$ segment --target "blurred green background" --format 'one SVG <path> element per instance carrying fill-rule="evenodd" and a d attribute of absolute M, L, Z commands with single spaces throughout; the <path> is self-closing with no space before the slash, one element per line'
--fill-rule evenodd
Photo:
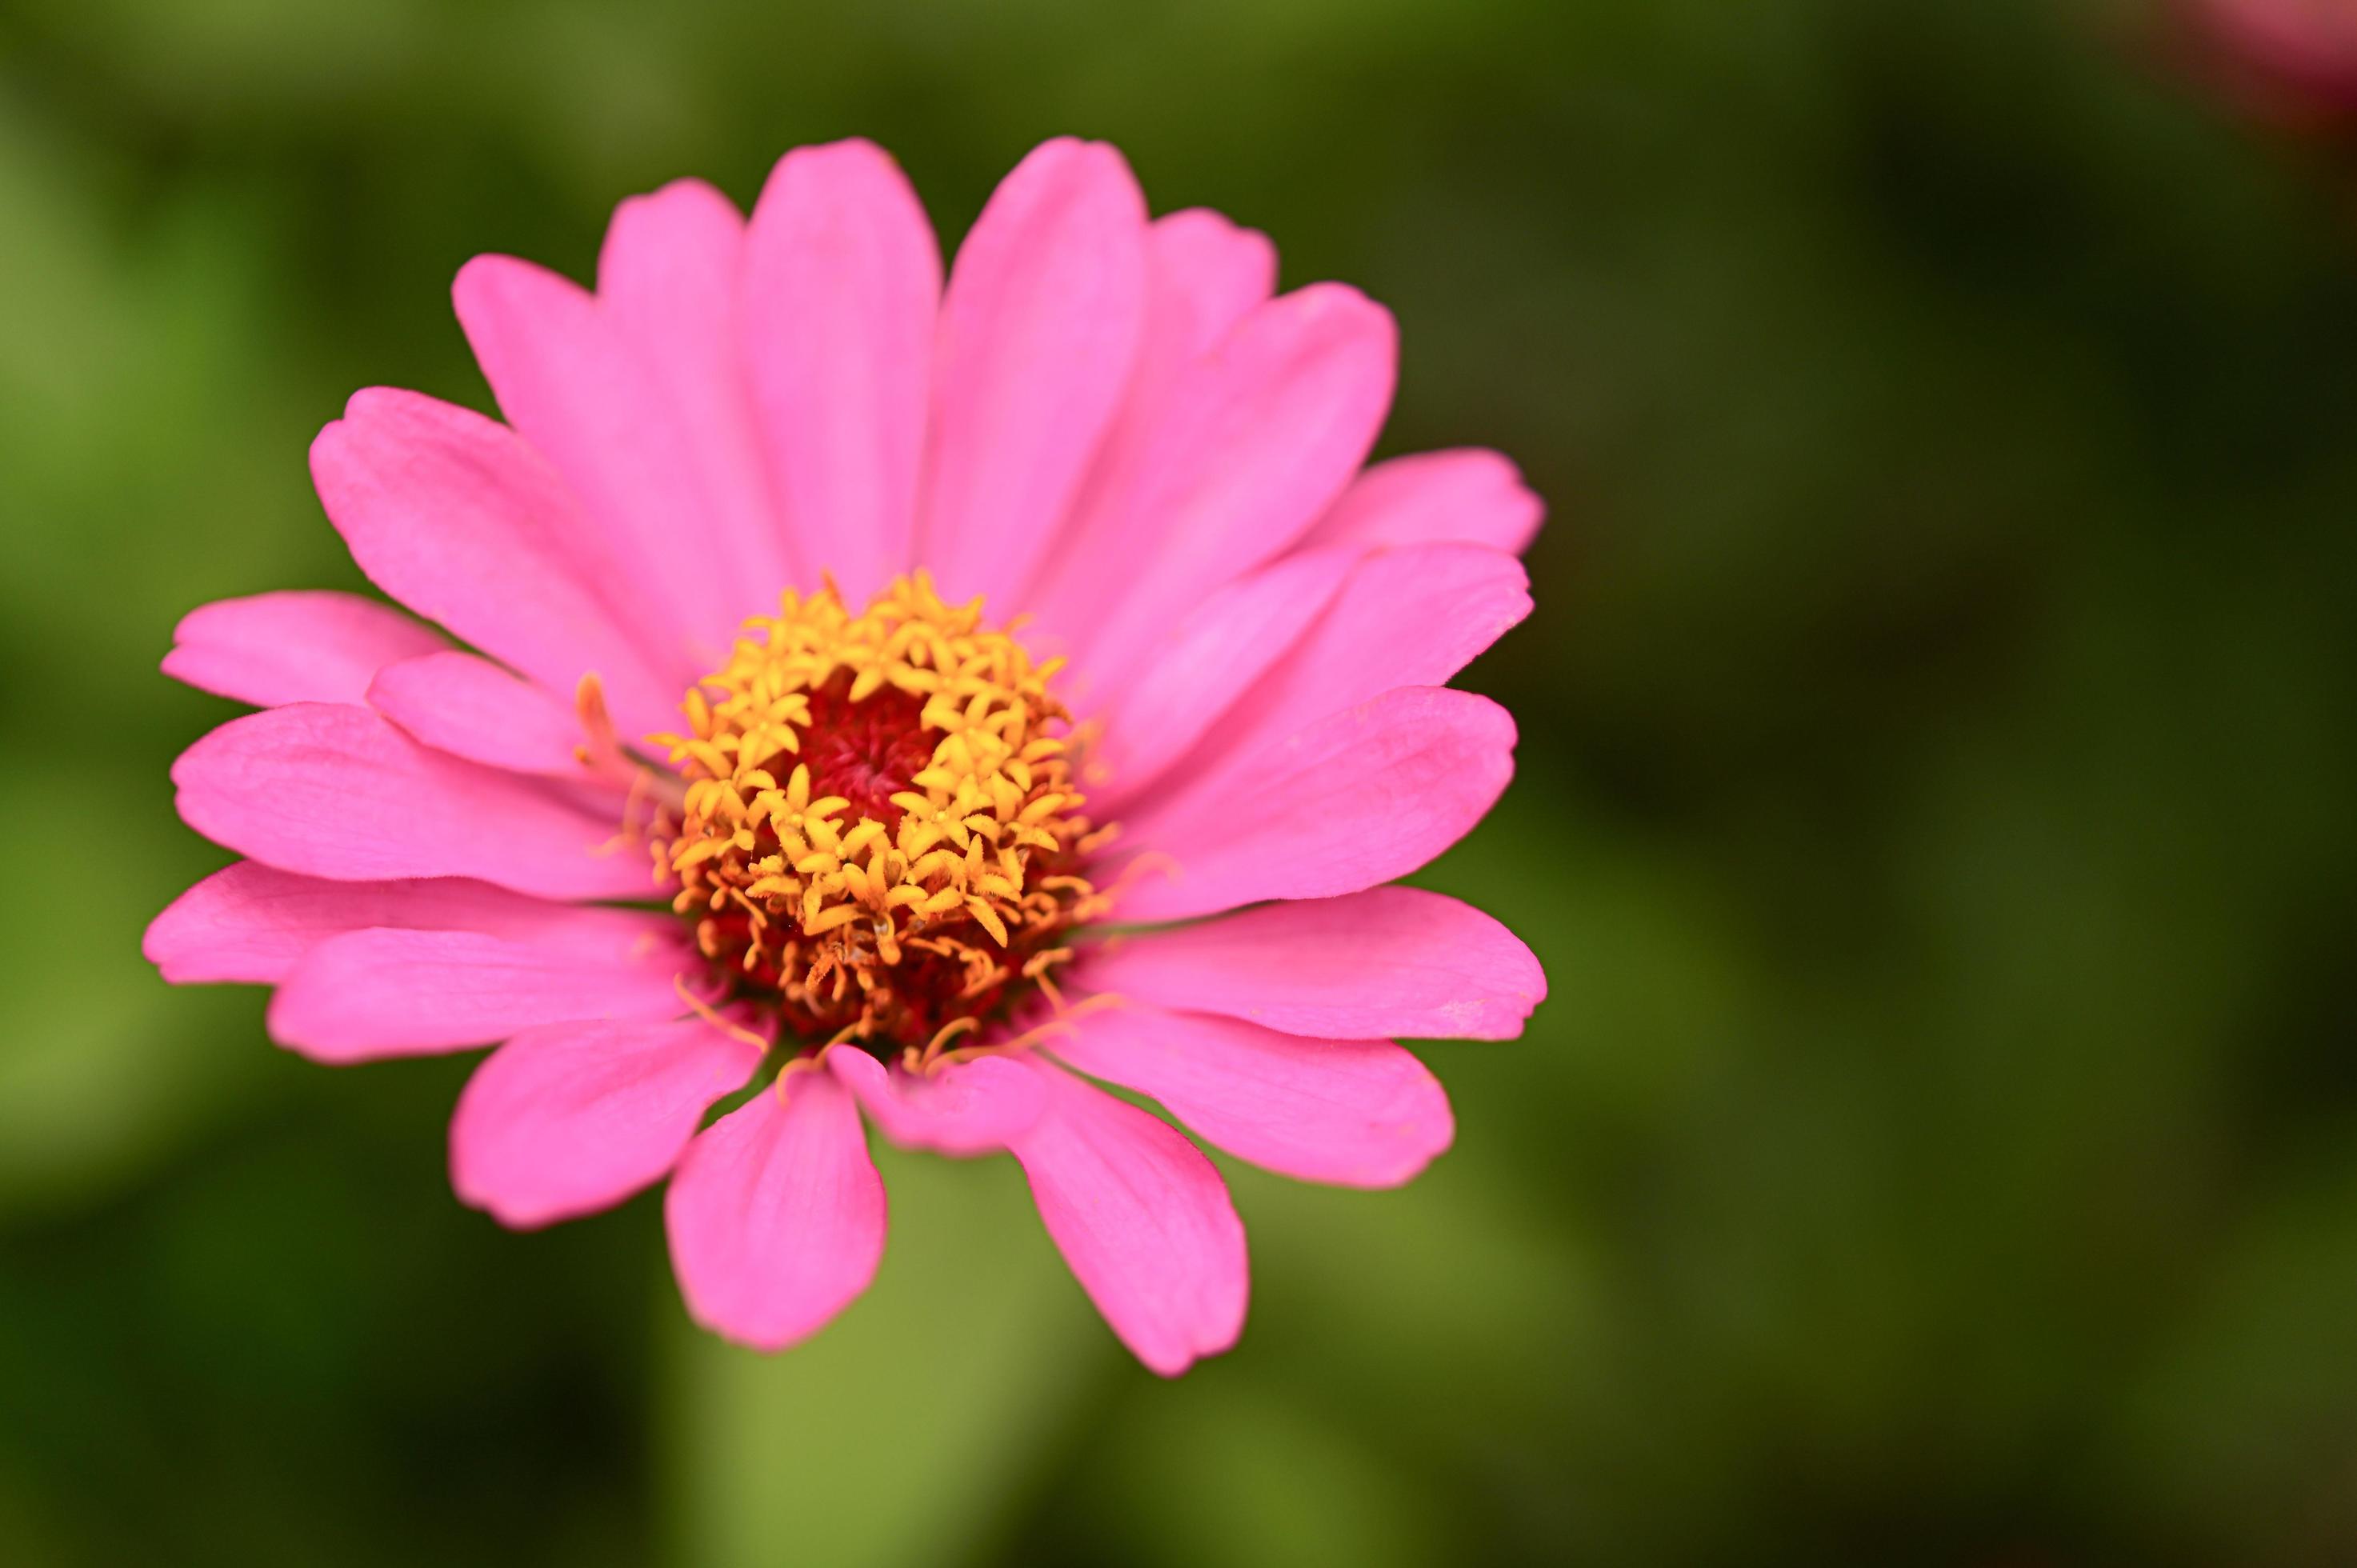
<path fill-rule="evenodd" d="M 15 890 L 0 908 L 0 1558 L 9 1563 L 2348 1563 L 2357 1552 L 2357 196 L 2330 156 L 2238 120 L 2159 56 L 2132 5 L 1711 0 L 1211 0 L 1211 4 L 492 5 L 429 0 L 0 0 L 0 850 Z M 1386 450 L 1491 443 L 1518 456 L 1554 512 L 1532 561 L 1540 611 L 1471 673 L 1523 722 L 1520 780 L 1489 824 L 1424 877 L 1504 916 L 1546 961 L 1555 993 L 1523 1042 L 1431 1048 L 1459 1110 L 1459 1146 L 1402 1194 L 1329 1192 L 1235 1170 L 1257 1281 L 1243 1346 L 1168 1386 L 1126 1359 L 1053 1256 L 1009 1163 L 883 1158 L 895 1237 L 875 1291 L 805 1349 L 763 1360 L 691 1332 L 668 1279 L 655 1201 L 534 1237 L 511 1237 L 448 1195 L 441 1135 L 464 1059 L 323 1071 L 266 1044 L 258 990 L 168 991 L 137 956 L 144 921 L 221 856 L 172 817 L 169 759 L 231 710 L 155 672 L 176 617 L 211 596 L 358 580 L 307 489 L 305 445 L 355 386 L 389 381 L 487 406 L 444 294 L 467 255 L 504 249 L 586 277 L 615 201 L 691 172 L 747 200 L 787 145 L 860 133 L 893 147 L 951 235 L 1030 144 L 1071 130 L 1121 144 L 1159 209 L 1209 203 L 1275 235 L 1287 282 L 1353 280 L 1402 317 L 1405 374 Z"/>

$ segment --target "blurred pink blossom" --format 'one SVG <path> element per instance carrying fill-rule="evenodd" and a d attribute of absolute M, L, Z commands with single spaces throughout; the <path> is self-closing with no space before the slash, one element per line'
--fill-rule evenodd
<path fill-rule="evenodd" d="M 2357 0 L 2189 0 L 2189 19 L 2194 36 L 2202 47 L 2210 70 L 2249 111 L 2281 123 L 2309 126 L 2341 125 L 2357 118 Z"/>

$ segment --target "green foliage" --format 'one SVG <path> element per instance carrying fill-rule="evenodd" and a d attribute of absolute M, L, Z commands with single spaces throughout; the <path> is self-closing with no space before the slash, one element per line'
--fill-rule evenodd
<path fill-rule="evenodd" d="M 2023 0 L 1956 6 L 1625 0 L 1082 5 L 440 5 L 432 0 L 0 0 L 0 841 L 11 1023 L 0 1045 L 0 1556 L 14 1562 L 1104 1563 L 2348 1562 L 2357 1555 L 2357 1094 L 2348 979 L 2357 972 L 2357 224 L 2329 164 L 2225 117 L 2102 21 Z M 1257 1283 L 1243 1345 L 1170 1387 L 1127 1363 L 1058 1265 L 1010 1165 L 888 1159 L 895 1240 L 875 1293 L 805 1350 L 764 1361 L 693 1333 L 667 1281 L 655 1202 L 534 1238 L 509 1237 L 448 1197 L 438 1141 L 464 1063 L 313 1069 L 267 1046 L 253 993 L 169 992 L 137 957 L 144 920 L 221 857 L 171 817 L 168 760 L 230 710 L 154 672 L 178 613 L 222 594 L 358 581 L 308 492 L 303 449 L 353 387 L 383 381 L 483 404 L 441 287 L 467 254 L 505 249 L 586 275 L 616 199 L 692 172 L 747 200 L 784 146 L 859 132 L 891 145 L 952 233 L 1028 145 L 1068 129 L 1118 141 L 1160 208 L 1209 203 L 1275 234 L 1289 284 L 1339 275 L 1393 305 L 1406 334 L 1391 450 L 1481 442 L 1515 454 L 1555 510 L 1533 560 L 1540 612 L 1473 671 L 1522 721 L 1521 779 L 1493 821 L 1424 877 L 1507 918 L 1548 963 L 1555 994 L 1522 1043 L 1432 1047 L 1459 1111 L 1459 1147 L 1402 1194 L 1334 1193 L 1236 1172 Z"/>

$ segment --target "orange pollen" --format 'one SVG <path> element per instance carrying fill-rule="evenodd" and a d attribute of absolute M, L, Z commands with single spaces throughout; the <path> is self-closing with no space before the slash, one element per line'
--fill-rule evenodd
<path fill-rule="evenodd" d="M 856 1042 L 883 1056 L 907 1051 L 924 1060 L 1004 1017 L 1036 992 L 1055 998 L 1050 971 L 1070 957 L 1069 933 L 1102 912 L 1105 900 L 1078 870 L 1110 833 L 1087 822 L 1066 750 L 1069 715 L 1048 690 L 1062 660 L 1037 663 L 1008 631 L 984 628 L 981 600 L 950 607 L 922 572 L 895 580 L 854 617 L 833 585 L 807 596 L 786 592 L 778 616 L 750 618 L 724 666 L 684 695 L 685 732 L 649 737 L 684 775 L 684 800 L 659 815 L 651 834 L 658 875 L 679 884 L 673 908 L 694 918 L 698 945 L 741 998 L 774 1007 L 786 1032 L 810 1044 Z"/>

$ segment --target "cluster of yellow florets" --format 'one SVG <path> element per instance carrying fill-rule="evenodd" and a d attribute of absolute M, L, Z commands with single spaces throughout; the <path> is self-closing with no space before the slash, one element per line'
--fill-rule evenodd
<path fill-rule="evenodd" d="M 808 596 L 786 593 L 778 616 L 750 619 L 726 663 L 684 698 L 689 734 L 651 736 L 687 778 L 683 803 L 653 844 L 659 872 L 680 884 L 673 907 L 698 918 L 698 940 L 707 956 L 731 963 L 757 991 L 782 997 L 792 1025 L 845 1038 L 939 1049 L 945 1038 L 976 1026 L 1017 978 L 1039 981 L 1069 953 L 1055 939 L 1094 910 L 1095 892 L 1072 868 L 1099 838 L 1082 816 L 1060 731 L 1068 716 L 1047 689 L 1061 660 L 1037 663 L 1006 631 L 983 628 L 981 601 L 951 607 L 923 574 L 897 579 L 855 617 L 832 585 Z"/>

